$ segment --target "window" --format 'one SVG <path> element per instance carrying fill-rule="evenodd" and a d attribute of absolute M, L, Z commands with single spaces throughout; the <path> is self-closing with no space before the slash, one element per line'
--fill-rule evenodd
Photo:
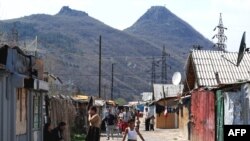
<path fill-rule="evenodd" d="M 42 117 L 41 112 L 41 107 L 40 109 L 41 102 L 41 98 L 40 94 L 36 93 L 33 95 L 33 129 L 39 129 L 41 126 L 41 115 Z"/>

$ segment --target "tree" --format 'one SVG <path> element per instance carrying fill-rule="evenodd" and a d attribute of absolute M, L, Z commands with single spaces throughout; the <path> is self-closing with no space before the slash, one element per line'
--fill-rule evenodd
<path fill-rule="evenodd" d="M 119 105 L 121 106 L 127 104 L 127 101 L 123 98 L 119 98 L 115 99 L 115 102 Z"/>

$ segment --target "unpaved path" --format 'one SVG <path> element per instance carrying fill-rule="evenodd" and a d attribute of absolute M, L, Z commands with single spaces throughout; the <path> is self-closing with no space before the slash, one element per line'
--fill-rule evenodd
<path fill-rule="evenodd" d="M 188 141 L 188 140 L 182 137 L 180 133 L 179 129 L 155 129 L 155 131 L 144 131 L 143 127 L 145 126 L 143 124 L 142 127 L 140 130 L 140 131 L 144 137 L 145 140 L 148 141 Z M 122 140 L 122 136 L 120 135 L 119 137 L 116 133 L 114 139 L 111 138 L 110 141 L 120 141 Z M 102 132 L 101 141 L 107 141 L 106 135 L 107 134 L 103 133 Z M 139 138 L 138 136 L 138 141 L 142 141 Z"/>

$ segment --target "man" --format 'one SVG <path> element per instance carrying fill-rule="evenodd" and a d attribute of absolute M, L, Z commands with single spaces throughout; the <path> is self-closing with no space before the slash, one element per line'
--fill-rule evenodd
<path fill-rule="evenodd" d="M 145 131 L 149 131 L 150 121 L 150 114 L 147 107 L 146 109 L 145 107 Z"/>
<path fill-rule="evenodd" d="M 63 131 L 65 130 L 66 123 L 64 122 L 60 122 L 58 126 L 54 129 L 52 131 L 52 137 L 54 141 L 63 141 L 64 139 L 63 135 Z"/>
<path fill-rule="evenodd" d="M 113 139 L 114 138 L 113 133 L 115 131 L 113 131 L 115 127 L 116 119 L 116 117 L 111 113 L 111 109 L 109 107 L 108 112 L 105 116 L 104 120 L 106 124 L 106 128 L 107 140 L 109 140 L 110 136 L 110 132 Z"/>

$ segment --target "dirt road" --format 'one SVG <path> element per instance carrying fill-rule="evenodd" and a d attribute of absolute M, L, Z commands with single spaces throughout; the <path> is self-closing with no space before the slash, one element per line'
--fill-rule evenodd
<path fill-rule="evenodd" d="M 146 141 L 188 141 L 188 140 L 183 138 L 180 133 L 179 129 L 155 129 L 155 131 L 143 131 L 145 130 L 141 128 L 141 130 L 140 130 Z M 114 139 L 111 138 L 110 140 L 112 141 L 112 140 L 116 141 L 120 141 L 122 140 L 122 136 L 120 135 L 119 137 L 116 133 Z M 104 132 L 101 137 L 101 141 L 107 141 L 106 135 Z M 138 136 L 138 141 L 142 141 L 139 138 Z"/>

